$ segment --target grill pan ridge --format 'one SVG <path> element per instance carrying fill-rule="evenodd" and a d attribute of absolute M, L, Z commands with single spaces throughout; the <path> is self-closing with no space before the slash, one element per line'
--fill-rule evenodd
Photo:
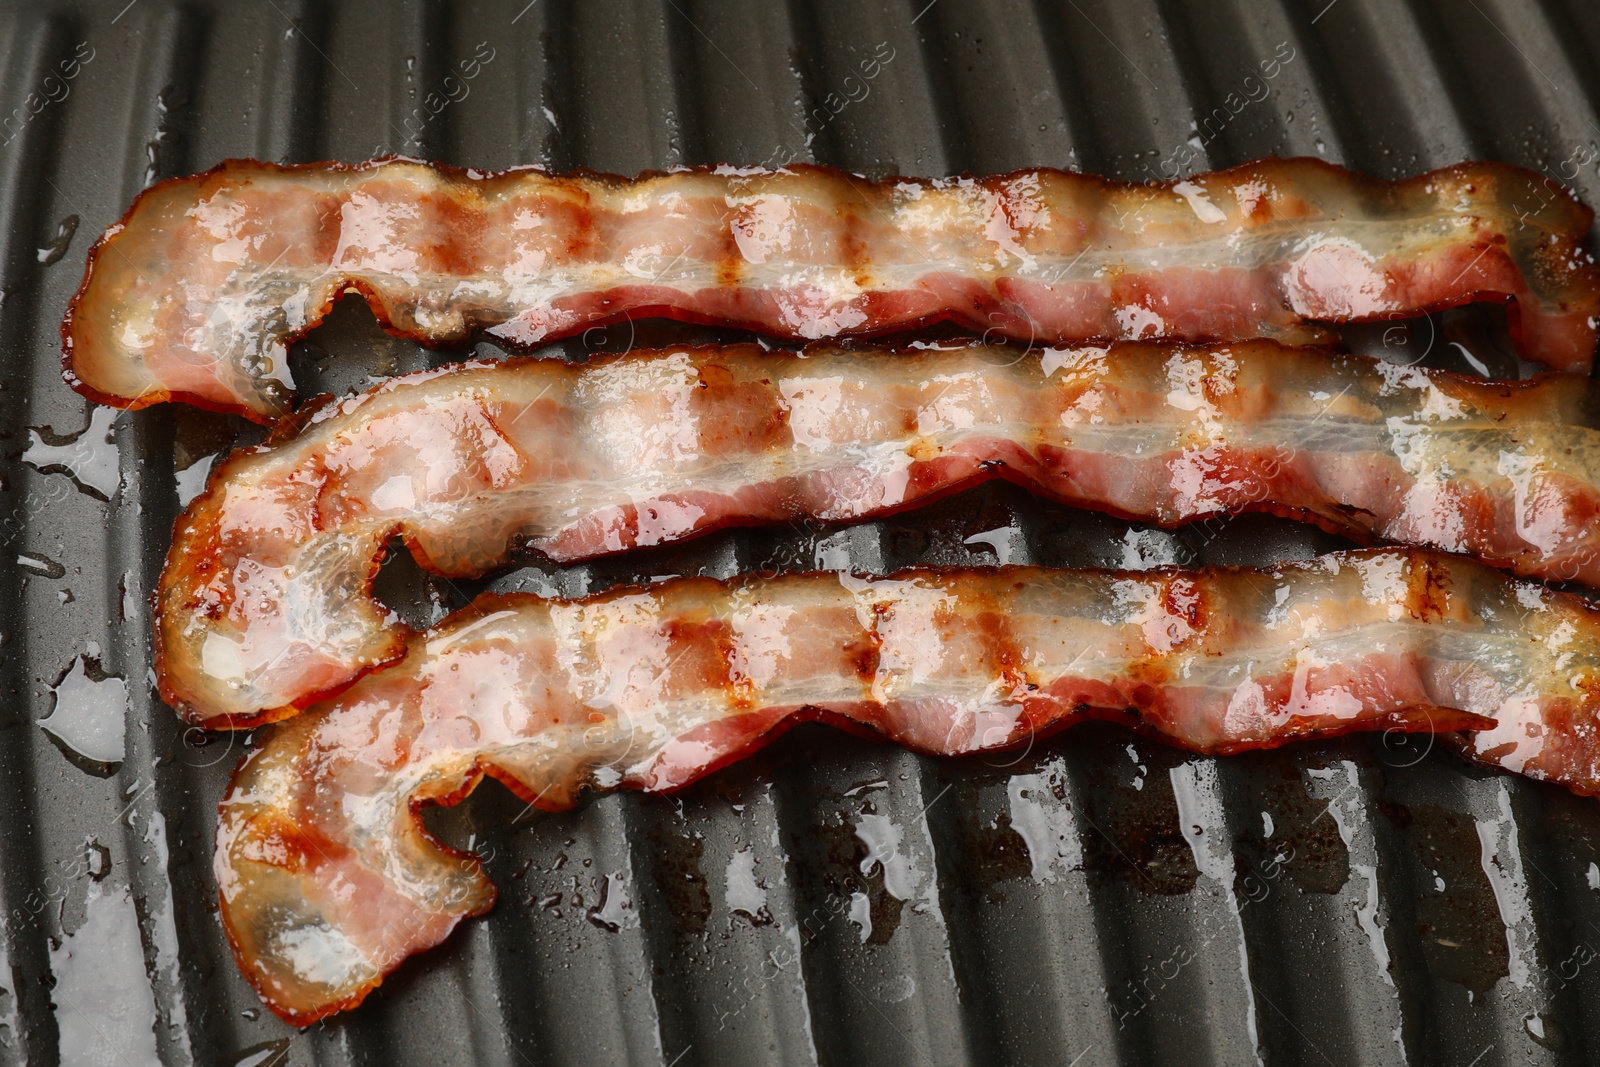
<path fill-rule="evenodd" d="M 1528 165 L 1600 205 L 1600 10 L 1582 0 L 915 0 L 875 3 L 732 0 L 353 0 L 41 2 L 0 6 L 0 567 L 0 1063 L 237 1064 L 581 1063 L 1558 1064 L 1600 1063 L 1600 806 L 1554 788 L 1469 768 L 1420 739 L 1352 738 L 1221 760 L 1182 755 L 1107 726 L 1084 726 L 1004 756 L 940 762 L 809 726 L 675 796 L 606 796 L 560 814 L 533 813 L 495 784 L 428 821 L 446 840 L 481 850 L 502 897 L 494 912 L 403 967 L 359 1009 L 296 1032 L 265 1012 L 235 967 L 216 915 L 210 856 L 216 804 L 245 741 L 187 729 L 153 693 L 147 601 L 185 493 L 211 454 L 260 438 L 245 422 L 170 405 L 107 419 L 60 382 L 56 330 L 92 240 L 146 184 L 242 155 L 291 162 L 399 153 L 491 170 L 526 163 L 624 173 L 683 164 L 825 162 L 879 178 L 1057 165 L 1141 181 L 1277 155 L 1313 155 L 1391 179 L 1471 157 Z M 662 575 L 847 566 L 878 572 L 919 564 L 1266 563 L 1341 547 L 1341 540 L 1290 522 L 1252 516 L 1169 531 L 1068 510 L 994 483 L 876 524 L 735 531 L 585 565 L 529 564 L 485 583 L 449 583 L 395 558 L 380 577 L 381 595 L 420 626 L 488 588 L 574 595 Z M 292 356 L 303 394 L 343 390 L 495 347 L 432 352 L 382 334 L 363 307 L 344 304 Z M 1524 376 L 1494 316 L 1470 311 L 1347 332 L 1355 349 L 1454 370 Z M 37 724 L 81 693 L 127 706 L 125 758 L 113 768 L 84 761 Z M 733 333 L 645 321 L 615 324 L 553 347 L 567 357 Z"/>

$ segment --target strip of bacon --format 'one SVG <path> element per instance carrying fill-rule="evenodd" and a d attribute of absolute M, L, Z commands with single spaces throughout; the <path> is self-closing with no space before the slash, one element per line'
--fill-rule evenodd
<path fill-rule="evenodd" d="M 1503 576 L 1474 562 L 1421 550 L 1382 548 L 1269 568 L 1108 572 L 1015 568 L 910 572 L 887 579 L 818 574 L 732 580 L 682 579 L 570 601 L 489 595 L 410 642 L 408 657 L 272 733 L 240 766 L 222 803 L 215 861 L 224 923 L 241 967 L 271 1010 L 298 1026 L 357 1003 L 407 956 L 441 942 L 461 918 L 487 912 L 496 896 L 475 857 L 448 849 L 424 831 L 418 807 L 461 800 L 487 773 L 547 811 L 572 806 L 583 789 L 671 790 L 743 756 L 797 721 L 820 719 L 929 754 L 954 755 L 1004 748 L 1087 717 L 1117 719 L 1188 751 L 1224 754 L 1360 730 L 1449 731 L 1497 727 L 1516 751 L 1480 750 L 1477 758 L 1589 794 L 1600 791 L 1600 613 L 1581 599 Z"/>
<path fill-rule="evenodd" d="M 1331 339 L 1316 323 L 1393 318 L 1476 301 L 1506 302 L 1521 351 L 1560 370 L 1587 370 L 1593 357 L 1600 304 L 1600 269 L 1583 246 L 1593 213 L 1544 177 L 1496 163 L 1461 164 L 1397 183 L 1365 178 L 1316 160 L 1268 160 L 1168 184 L 1131 185 L 1046 168 L 981 179 L 869 181 L 827 168 L 683 170 L 631 180 L 590 174 L 555 176 L 527 168 L 492 175 L 403 160 L 287 166 L 237 160 L 147 189 L 97 244 L 62 328 L 67 379 L 95 401 L 133 409 L 173 398 L 270 422 L 290 409 L 287 345 L 317 325 L 342 292 L 360 291 L 389 331 L 430 344 L 458 344 L 476 327 L 512 346 L 529 346 L 628 315 L 657 315 L 746 327 L 793 339 L 865 336 L 944 319 L 993 336 L 1048 343 L 1122 339 L 1221 341 L 1266 337 L 1297 344 Z"/>
<path fill-rule="evenodd" d="M 1600 431 L 1591 428 L 1599 397 L 1588 379 L 1555 375 L 1530 383 L 1500 384 L 1265 342 L 1201 348 L 1127 341 L 1111 347 L 1027 353 L 982 347 L 902 353 L 819 350 L 800 358 L 748 346 L 638 353 L 581 365 L 528 359 L 413 374 L 319 411 L 296 437 L 229 457 L 179 522 L 157 597 L 157 673 L 164 698 L 196 724 L 237 727 L 288 716 L 403 652 L 406 632 L 372 596 L 371 581 L 390 537 L 400 532 L 423 567 L 453 577 L 475 576 L 507 562 L 519 543 L 563 562 L 679 539 L 723 526 L 810 518 L 843 523 L 882 515 L 987 477 L 1003 476 L 1064 502 L 1167 524 L 1254 508 L 1307 518 L 1333 531 L 1464 551 L 1529 575 L 1600 582 Z"/>

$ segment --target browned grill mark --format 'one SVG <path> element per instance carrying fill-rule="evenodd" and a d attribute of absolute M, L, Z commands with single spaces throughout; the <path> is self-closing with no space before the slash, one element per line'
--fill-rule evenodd
<path fill-rule="evenodd" d="M 871 289 L 872 266 L 873 258 L 869 228 L 853 205 L 842 210 L 839 243 L 840 265 L 856 284 L 865 289 Z"/>
<path fill-rule="evenodd" d="M 595 259 L 597 235 L 592 194 L 576 182 L 567 182 L 565 187 L 576 196 L 577 203 L 564 197 L 559 200 L 553 197 L 546 199 L 547 209 L 556 208 L 552 212 L 557 222 L 564 218 L 568 225 L 570 235 L 566 243 L 566 253 L 575 263 Z"/>
<path fill-rule="evenodd" d="M 1007 591 L 1011 595 L 1002 600 L 997 596 L 985 599 L 986 603 L 966 615 L 976 632 L 983 638 L 985 664 L 996 679 L 1002 682 L 1013 697 L 1020 698 L 1039 688 L 1024 666 L 1024 658 L 1010 622 L 1016 596 L 1022 588 L 1020 583 Z"/>
<path fill-rule="evenodd" d="M 708 637 L 722 667 L 721 689 L 729 707 L 744 710 L 752 709 L 758 705 L 762 696 L 760 687 L 738 667 L 741 649 L 736 634 L 724 619 L 714 618 L 705 623 Z"/>
<path fill-rule="evenodd" d="M 881 633 L 882 621 L 892 613 L 892 606 L 881 602 L 871 604 L 872 625 L 860 631 L 859 636 L 847 641 L 843 645 L 846 661 L 852 664 L 865 692 L 870 694 L 878 679 L 881 663 L 883 642 Z"/>
<path fill-rule="evenodd" d="M 1432 552 L 1406 551 L 1404 564 L 1407 587 L 1407 609 L 1410 616 L 1420 622 L 1429 622 L 1446 617 L 1449 611 L 1451 578 L 1446 564 Z"/>
<path fill-rule="evenodd" d="M 747 207 L 741 206 L 732 213 L 731 221 L 716 232 L 717 246 L 715 253 L 715 264 L 714 275 L 719 285 L 730 290 L 739 286 L 746 276 L 747 261 L 738 243 L 736 229 L 748 211 Z"/>
<path fill-rule="evenodd" d="M 476 254 L 483 245 L 483 236 L 487 223 L 481 207 L 481 195 L 477 195 L 478 204 L 463 203 L 456 195 L 424 194 L 419 198 L 422 217 L 432 224 L 429 229 L 436 235 L 424 245 L 424 258 L 432 270 L 442 275 L 464 277 L 473 275 L 478 269 Z"/>

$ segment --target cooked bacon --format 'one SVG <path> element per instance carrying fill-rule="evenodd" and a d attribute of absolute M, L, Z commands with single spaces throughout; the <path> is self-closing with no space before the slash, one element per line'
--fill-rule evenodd
<path fill-rule="evenodd" d="M 149 188 L 97 245 L 63 326 L 67 380 L 93 400 L 133 409 L 174 398 L 268 422 L 287 412 L 291 399 L 286 345 L 316 326 L 342 292 L 360 292 L 389 331 L 429 344 L 457 344 L 477 327 L 509 345 L 527 347 L 625 316 L 654 315 L 735 325 L 800 340 L 870 335 L 944 319 L 995 337 L 1047 343 L 1124 339 L 1329 341 L 1317 323 L 1386 319 L 1477 301 L 1506 302 L 1521 351 L 1558 369 L 1587 370 L 1594 354 L 1600 271 L 1583 245 L 1593 213 L 1543 177 L 1499 163 L 1466 163 L 1391 184 L 1311 159 L 1268 160 L 1169 184 L 1131 185 L 1044 168 L 988 178 L 867 180 L 826 168 L 681 170 L 632 180 L 588 174 L 556 176 L 525 168 L 492 175 L 402 160 L 292 166 L 240 161 Z"/>
<path fill-rule="evenodd" d="M 987 477 L 1003 476 L 1064 502 L 1168 524 L 1252 508 L 1308 518 L 1331 530 L 1464 551 L 1530 575 L 1600 582 L 1600 431 L 1590 428 L 1596 387 L 1575 375 L 1504 385 L 1264 342 L 1202 348 L 1128 341 L 1114 346 L 1027 354 L 981 347 L 901 353 L 819 350 L 804 358 L 742 347 L 637 353 L 582 365 L 527 359 L 413 374 L 319 411 L 297 437 L 229 457 L 179 523 L 158 596 L 157 667 L 163 697 L 195 723 L 236 727 L 286 716 L 401 654 L 406 633 L 373 597 L 370 583 L 390 537 L 400 532 L 423 567 L 453 577 L 475 576 L 507 562 L 518 544 L 565 562 L 677 539 L 725 526 L 810 518 L 843 523 L 881 515 Z"/>
<path fill-rule="evenodd" d="M 1599 791 L 1600 612 L 1580 599 L 1423 549 L 1355 551 L 1272 568 L 1108 572 L 1015 568 L 908 572 L 888 579 L 819 574 L 733 580 L 683 579 L 566 602 L 523 595 L 487 596 L 410 642 L 408 657 L 273 732 L 240 766 L 222 803 L 215 863 L 224 921 L 241 967 L 271 1010 L 297 1026 L 356 1004 L 406 957 L 441 942 L 462 917 L 487 912 L 496 896 L 475 857 L 444 847 L 422 828 L 420 805 L 458 802 L 488 773 L 538 809 L 566 809 L 587 789 L 672 790 L 741 757 L 799 721 L 819 719 L 928 754 L 957 755 L 1008 747 L 1088 717 L 1116 719 L 1190 752 L 1228 753 L 1362 730 L 1449 731 L 1497 727 L 1516 751 L 1480 750 L 1476 758 L 1590 794 Z"/>

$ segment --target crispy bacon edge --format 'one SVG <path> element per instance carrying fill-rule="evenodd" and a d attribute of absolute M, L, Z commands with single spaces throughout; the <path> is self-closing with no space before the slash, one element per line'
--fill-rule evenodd
<path fill-rule="evenodd" d="M 407 767 L 409 736 L 393 732 L 403 705 L 437 683 L 446 691 L 421 717 L 421 730 L 447 722 L 439 712 L 486 725 L 506 718 L 503 703 L 482 721 L 472 717 L 483 668 L 469 681 L 433 672 L 464 644 L 496 642 L 493 623 L 559 603 L 525 595 L 485 596 L 414 641 L 412 654 L 316 712 L 278 727 L 240 763 L 220 807 L 216 857 L 222 920 L 239 965 L 272 1011 L 297 1026 L 355 1006 L 408 956 L 441 943 L 462 919 L 487 913 L 496 897 L 477 857 L 445 846 L 422 827 L 420 807 L 462 801 L 487 774 L 537 808 L 563 811 L 595 788 L 673 790 L 738 760 L 802 721 L 820 721 L 934 756 L 1001 750 L 1091 717 L 1115 720 L 1190 752 L 1223 754 L 1357 731 L 1496 731 L 1501 743 L 1487 749 L 1458 740 L 1455 747 L 1470 760 L 1562 784 L 1581 795 L 1600 792 L 1600 749 L 1593 723 L 1600 701 L 1600 612 L 1584 600 L 1496 574 L 1470 561 L 1423 550 L 1383 549 L 1349 552 L 1276 567 L 1074 573 L 1142 584 L 1148 616 L 1116 620 L 1143 633 L 1144 652 L 1108 633 L 1106 645 L 1134 656 L 1103 678 L 1064 672 L 1033 685 L 1027 650 L 1010 646 L 1002 594 L 1051 577 L 1040 568 L 930 570 L 856 581 L 866 588 L 912 582 L 965 599 L 944 615 L 927 612 L 953 651 L 981 644 L 987 655 L 962 657 L 961 666 L 972 678 L 967 709 L 974 725 L 960 735 L 924 712 L 944 696 L 882 703 L 867 699 L 762 709 L 760 686 L 738 671 L 728 613 L 661 612 L 655 629 L 678 653 L 668 662 L 718 697 L 701 718 L 636 754 L 639 708 L 610 707 L 613 727 L 630 713 L 622 750 L 594 743 L 588 726 L 578 758 L 557 764 L 542 789 L 530 762 L 524 779 L 481 749 L 438 757 L 443 770 L 413 781 L 384 808 L 412 846 L 376 858 L 407 864 L 406 885 L 440 893 L 450 906 L 430 909 L 363 864 L 354 846 L 316 821 L 307 806 L 325 803 L 340 818 L 344 799 L 333 791 L 343 726 L 370 749 L 364 781 L 384 781 Z M 1266 697 L 1257 723 L 1269 732 L 1243 740 L 1200 743 L 1182 731 L 1225 733 L 1243 685 L 1223 709 L 1184 702 L 1179 656 L 1205 656 L 1208 639 L 1231 642 L 1230 587 L 1276 579 L 1315 599 L 1317 578 L 1346 571 L 1384 583 L 1381 593 L 1358 584 L 1367 613 L 1349 626 L 1379 628 L 1398 614 L 1437 635 L 1447 628 L 1489 633 L 1508 604 L 1533 628 L 1581 657 L 1577 673 L 1551 653 L 1540 677 L 1487 661 L 1438 670 L 1427 639 L 1375 649 L 1358 663 L 1318 658 L 1316 624 L 1277 642 L 1293 654 L 1245 677 Z M 283 962 L 256 953 L 256 938 L 291 917 L 316 917 L 336 948 L 355 944 L 318 909 L 343 908 L 358 937 L 396 937 L 400 944 L 346 989 L 299 1002 L 269 970 Z M 892 643 L 898 603 L 893 592 L 854 612 L 859 632 L 825 635 L 824 669 L 852 675 L 839 691 L 879 694 L 881 651 Z M 779 578 L 677 579 L 648 588 L 614 590 L 567 605 L 603 605 L 641 596 L 729 602 L 732 591 L 831 578 L 850 589 L 848 576 L 794 575 Z M 1007 730 L 982 728 L 997 685 L 1015 712 Z M 250 879 L 266 877 L 277 890 L 305 890 L 299 900 L 251 899 Z M 547 715 L 569 714 L 567 731 L 605 716 L 570 717 L 587 706 L 575 699 Z M 638 664 L 640 645 L 618 640 L 614 663 Z M 634 632 L 603 615 L 600 638 Z M 438 731 L 423 751 L 436 756 L 442 738 L 482 735 Z M 1429 703 L 1441 689 L 1475 711 Z M 398 912 L 376 931 L 369 921 L 387 906 Z M 708 727 L 733 723 L 723 738 Z M 506 651 L 532 659 L 524 644 Z M 1301 651 L 1316 665 L 1304 674 Z"/>
<path fill-rule="evenodd" d="M 1561 213 L 1559 226 L 1536 252 L 1534 267 L 1545 276 L 1563 275 L 1570 298 L 1548 315 L 1551 337 L 1573 327 L 1558 324 L 1586 310 L 1581 338 L 1568 338 L 1569 352 L 1544 352 L 1528 340 L 1529 322 L 1541 318 L 1539 310 L 1525 307 L 1516 293 L 1470 289 L 1376 316 L 1383 319 L 1426 314 L 1476 302 L 1504 303 L 1513 340 L 1526 357 L 1565 371 L 1588 372 L 1600 332 L 1600 266 L 1583 246 L 1593 221 L 1593 210 L 1552 179 L 1515 165 L 1484 161 L 1460 163 L 1395 181 L 1374 178 L 1314 157 L 1267 157 L 1208 174 L 1223 178 L 1286 165 L 1319 167 L 1363 190 L 1384 187 L 1397 192 L 1424 185 L 1448 173 L 1468 173 L 1474 168 L 1515 178 L 1534 188 L 1535 208 L 1522 216 L 1549 209 Z M 181 389 L 148 388 L 133 397 L 98 389 L 78 365 L 75 321 L 93 295 L 96 263 L 122 232 L 133 226 L 143 201 L 187 182 L 199 189 L 209 180 L 237 169 L 254 168 L 272 174 L 322 169 L 345 173 L 371 169 L 392 162 L 419 164 L 456 180 L 494 180 L 522 172 L 549 173 L 537 165 L 485 172 L 393 154 L 353 164 L 334 161 L 288 164 L 233 157 L 197 174 L 166 179 L 141 190 L 119 221 L 106 229 L 88 252 L 83 279 L 70 301 L 60 326 L 63 379 L 75 390 L 96 403 L 135 411 L 164 402 L 180 402 L 270 425 L 288 411 L 253 407 L 247 398 L 220 399 Z M 1029 342 L 1108 343 L 1125 338 L 1105 336 L 1047 337 L 998 326 L 998 302 L 993 307 L 949 308 L 911 320 L 868 324 L 831 335 L 831 339 L 866 338 L 948 321 L 993 335 Z M 524 345 L 511 335 L 496 335 L 497 342 L 513 350 L 524 350 L 633 317 L 663 317 L 691 323 L 732 326 L 789 336 L 770 322 L 733 322 L 679 303 L 651 304 L 588 317 Z M 341 287 L 306 319 L 305 327 L 280 335 L 285 347 L 312 332 L 343 294 L 359 294 L 387 333 L 436 348 L 459 344 L 460 337 L 434 338 L 395 326 L 374 293 L 356 280 Z M 982 179 L 999 184 L 1030 173 L 1049 172 L 1096 184 L 1104 191 L 1175 187 L 1203 176 L 1164 182 L 1129 182 L 1054 168 L 1026 168 Z M 558 175 L 617 186 L 671 174 L 717 172 L 722 167 L 702 166 L 669 171 L 644 170 L 635 178 L 580 168 Z M 930 179 L 899 177 L 875 181 L 824 165 L 795 163 L 782 170 L 843 179 L 857 189 L 907 182 L 929 185 Z M 1240 330 L 1233 336 L 1187 336 L 1177 339 L 1200 343 L 1246 340 L 1256 332 Z M 1527 270 L 1500 252 L 1523 294 L 1527 293 Z M 1307 343 L 1328 343 L 1327 334 L 1314 330 Z M 1485 246 L 1484 253 L 1506 242 L 1503 235 Z M 1341 321 L 1368 321 L 1368 315 Z M 1482 260 L 1482 253 L 1461 274 Z"/>

